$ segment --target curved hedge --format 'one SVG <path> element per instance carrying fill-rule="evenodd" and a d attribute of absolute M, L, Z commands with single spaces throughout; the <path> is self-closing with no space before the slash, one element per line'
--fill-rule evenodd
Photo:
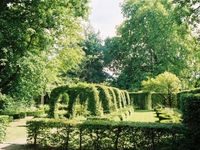
<path fill-rule="evenodd" d="M 76 111 L 80 112 L 86 109 L 87 113 L 85 114 L 95 116 L 100 116 L 104 114 L 108 114 L 112 112 L 117 111 L 128 106 L 130 106 L 130 98 L 127 91 L 123 90 L 98 84 L 87 84 L 81 83 L 76 85 L 70 86 L 63 86 L 55 88 L 51 93 L 50 98 L 50 111 L 49 116 L 53 118 L 71 118 L 77 116 Z M 85 109 L 79 110 L 83 107 L 85 107 Z M 79 105 L 79 107 L 76 106 Z"/>

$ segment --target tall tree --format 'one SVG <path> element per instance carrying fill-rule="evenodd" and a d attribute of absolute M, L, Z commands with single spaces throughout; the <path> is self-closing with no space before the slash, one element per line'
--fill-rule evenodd
<path fill-rule="evenodd" d="M 35 1 L 31 0 L 9 0 L 11 1 L 2 0 L 0 7 L 0 29 L 1 27 L 0 36 L 0 90 L 2 93 L 9 94 L 16 96 L 20 99 L 29 99 L 36 95 L 44 90 L 46 84 L 50 82 L 55 82 L 55 77 L 59 76 L 60 74 L 77 65 L 80 60 L 81 55 L 83 55 L 78 44 L 81 38 L 81 20 L 87 16 L 88 8 L 88 0 L 82 0 L 78 1 L 70 0 L 62 0 L 58 1 L 52 0 Z M 48 80 L 52 79 L 52 81 Z"/>
<path fill-rule="evenodd" d="M 120 86 L 127 88 L 139 88 L 141 81 L 145 79 L 148 76 L 152 77 L 157 75 L 165 71 L 169 71 L 176 74 L 180 77 L 184 69 L 188 69 L 189 65 L 191 65 L 188 60 L 195 57 L 190 54 L 194 54 L 195 40 L 192 36 L 189 28 L 187 24 L 178 24 L 176 19 L 175 12 L 176 5 L 173 5 L 172 1 L 166 0 L 159 1 L 155 0 L 146 0 L 142 1 L 126 0 L 122 8 L 125 20 L 122 24 L 118 29 L 118 36 L 112 39 L 108 42 L 107 47 L 110 47 L 110 53 L 113 58 L 111 62 L 112 66 L 117 70 L 118 75 L 117 84 Z M 133 85 L 134 87 L 130 86 Z"/>
<path fill-rule="evenodd" d="M 95 32 L 90 25 L 85 29 L 85 33 L 83 42 L 81 44 L 82 47 L 84 52 L 85 52 L 85 58 L 80 66 L 80 68 L 78 72 L 76 73 L 78 76 L 80 80 L 88 82 L 96 83 L 100 83 L 105 81 L 106 77 L 107 74 L 104 71 L 104 57 L 103 53 L 104 51 L 104 47 L 101 39 L 99 33 L 95 33 Z"/>

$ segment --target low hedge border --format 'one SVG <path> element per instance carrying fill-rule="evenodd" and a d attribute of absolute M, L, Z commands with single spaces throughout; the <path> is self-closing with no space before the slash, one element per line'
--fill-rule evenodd
<path fill-rule="evenodd" d="M 122 149 L 130 149 L 145 150 L 149 149 L 153 150 L 168 149 L 177 150 L 183 137 L 185 129 L 181 124 L 169 124 L 147 123 L 119 122 L 115 122 L 102 120 L 93 120 L 82 122 L 77 122 L 72 120 L 66 121 L 68 120 L 42 119 L 34 120 L 27 122 L 28 132 L 28 143 L 36 146 L 43 147 L 50 149 L 54 148 L 69 149 L 71 150 L 76 149 L 85 150 Z"/>
<path fill-rule="evenodd" d="M 1 115 L 3 116 L 0 116 L 0 142 L 1 144 L 4 140 L 6 135 L 6 129 L 8 125 L 8 124 L 10 121 L 10 117 L 5 115 Z"/>

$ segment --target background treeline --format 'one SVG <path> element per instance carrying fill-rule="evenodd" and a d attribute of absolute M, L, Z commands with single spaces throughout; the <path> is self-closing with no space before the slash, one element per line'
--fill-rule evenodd
<path fill-rule="evenodd" d="M 71 0 L 67 1 L 63 0 L 59 1 L 50 0 L 36 1 L 29 0 L 25 1 L 11 0 L 10 1 L 2 0 L 0 3 L 0 66 L 0 97 L 1 109 L 7 109 L 18 110 L 34 103 L 33 98 L 43 103 L 45 95 L 54 88 L 64 84 L 77 83 L 81 81 L 87 82 L 98 83 L 104 82 L 109 85 L 131 90 L 137 90 L 141 88 L 141 82 L 148 77 L 154 77 L 159 74 L 168 71 L 173 73 L 180 78 L 182 84 L 182 88 L 187 89 L 191 87 L 197 87 L 199 84 L 199 30 L 198 26 L 199 20 L 198 13 L 199 7 L 197 1 L 185 2 L 165 0 L 159 1 L 154 0 L 148 1 L 137 1 L 127 0 L 122 5 L 122 12 L 124 16 L 124 21 L 117 29 L 117 34 L 115 37 L 102 40 L 99 33 L 95 33 L 91 26 L 85 25 L 88 20 L 89 10 L 89 0 L 81 0 L 77 1 Z"/>

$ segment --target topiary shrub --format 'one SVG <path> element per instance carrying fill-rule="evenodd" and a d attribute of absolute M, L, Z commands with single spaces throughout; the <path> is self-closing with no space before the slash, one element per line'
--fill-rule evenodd
<path fill-rule="evenodd" d="M 66 102 L 69 101 L 69 96 L 67 94 L 68 90 L 69 92 L 69 87 L 67 86 L 61 86 L 56 88 L 51 92 L 49 105 L 49 117 L 58 118 L 62 118 L 67 115 L 67 111 L 59 112 L 59 107 L 63 107 L 64 105 L 64 109 L 67 105 L 67 103 L 65 106 L 64 101 Z M 59 103 L 61 102 L 62 104 Z"/>
<path fill-rule="evenodd" d="M 95 116 L 100 116 L 104 114 L 108 114 L 119 109 L 129 106 L 130 100 L 130 98 L 126 90 L 120 90 L 116 88 L 106 86 L 97 84 L 89 84 L 81 83 L 68 87 L 70 86 L 62 86 L 54 89 L 51 94 L 50 99 L 50 105 L 49 116 L 55 118 L 71 118 L 82 115 L 86 117 L 90 115 Z"/>
<path fill-rule="evenodd" d="M 111 96 L 112 102 L 112 108 L 111 106 L 112 111 L 116 111 L 118 109 L 117 104 L 117 98 L 113 88 L 111 87 L 109 87 L 108 90 Z"/>
<path fill-rule="evenodd" d="M 111 112 L 112 102 L 112 98 L 109 92 L 109 89 L 106 87 L 102 85 L 96 85 L 97 88 L 99 92 L 99 97 L 102 104 L 104 114 L 105 113 L 109 113 Z"/>
<path fill-rule="evenodd" d="M 122 102 L 120 90 L 116 88 L 113 88 L 114 93 L 115 92 L 117 103 L 117 108 L 120 109 L 122 108 Z"/>

